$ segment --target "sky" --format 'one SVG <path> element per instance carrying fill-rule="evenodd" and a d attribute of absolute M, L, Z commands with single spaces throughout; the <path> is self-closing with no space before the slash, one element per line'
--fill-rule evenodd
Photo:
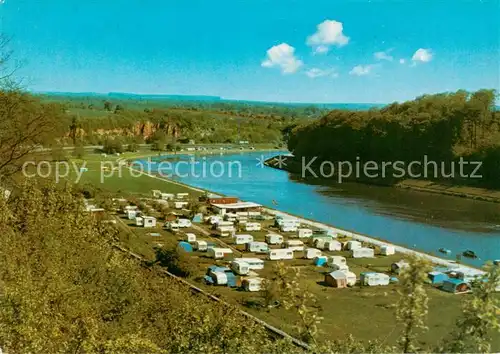
<path fill-rule="evenodd" d="M 348 103 L 385 103 L 412 99 L 420 95 L 461 89 L 500 88 L 500 24 L 500 1 L 460 0 L 393 0 L 389 1 L 291 0 L 143 0 L 139 1 L 115 0 L 0 0 L 0 32 L 12 37 L 8 47 L 22 67 L 16 72 L 30 91 L 91 92 L 122 92 L 152 94 L 212 95 L 230 99 L 289 102 Z"/>

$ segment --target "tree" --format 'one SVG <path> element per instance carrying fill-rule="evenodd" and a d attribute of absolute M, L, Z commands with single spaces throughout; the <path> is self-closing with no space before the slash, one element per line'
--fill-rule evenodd
<path fill-rule="evenodd" d="M 425 329 L 425 319 L 427 315 L 427 306 L 428 298 L 424 287 L 427 279 L 427 274 L 430 270 L 430 266 L 427 260 L 421 257 L 415 256 L 409 256 L 409 266 L 402 270 L 400 276 L 400 298 L 397 310 L 397 317 L 403 328 L 402 334 L 399 342 L 403 352 L 406 353 L 417 351 L 416 340 L 418 332 Z"/>
<path fill-rule="evenodd" d="M 119 153 L 123 152 L 123 146 L 119 140 L 117 139 L 108 139 L 110 138 L 106 139 L 103 145 L 102 151 L 105 153 L 110 154 Z"/>
<path fill-rule="evenodd" d="M 122 106 L 119 104 L 117 104 L 115 108 L 114 113 L 116 114 L 124 110 L 123 106 Z"/>
<path fill-rule="evenodd" d="M 104 100 L 104 110 L 109 111 L 113 110 L 112 109 L 112 104 L 111 102 L 106 100 L 105 102 Z"/>
<path fill-rule="evenodd" d="M 28 94 L 17 91 L 0 91 L 0 177 L 9 177 L 21 170 L 22 165 L 40 146 L 52 144 L 54 140 L 62 131 L 62 127 L 61 123 L 63 120 L 61 107 L 56 104 L 41 104 L 40 100 Z"/>
<path fill-rule="evenodd" d="M 500 302 L 496 294 L 496 289 L 500 284 L 500 267 L 495 265 L 490 264 L 486 266 L 486 274 L 476 279 L 471 284 L 473 294 L 464 301 L 462 315 L 458 320 L 456 332 L 452 334 L 451 339 L 447 341 L 442 349 L 445 352 L 470 352 L 487 353 L 491 351 L 491 339 L 492 334 L 500 335 L 500 324 L 498 315 L 500 311 Z"/>

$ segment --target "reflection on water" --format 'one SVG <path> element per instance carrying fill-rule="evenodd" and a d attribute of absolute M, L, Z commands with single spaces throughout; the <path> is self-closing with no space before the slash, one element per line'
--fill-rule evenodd
<path fill-rule="evenodd" d="M 258 165 L 258 159 L 262 157 L 260 152 L 255 153 L 241 153 L 219 156 L 204 156 L 205 162 L 215 161 L 224 162 L 238 161 L 242 167 L 242 176 L 224 177 L 205 176 L 200 178 L 189 174 L 189 166 L 178 169 L 186 176 L 176 178 L 188 184 L 223 194 L 236 196 L 287 212 L 372 236 L 405 246 L 411 247 L 431 253 L 438 254 L 437 250 L 442 247 L 452 250 L 451 259 L 468 249 L 474 250 L 481 258 L 476 260 L 463 259 L 464 262 L 480 266 L 485 260 L 500 259 L 500 204 L 482 202 L 473 200 L 393 188 L 350 183 L 338 184 L 320 180 L 303 180 L 286 172 Z M 175 157 L 175 161 L 185 161 L 191 158 L 185 155 Z M 265 157 L 271 157 L 277 153 L 269 153 Z"/>

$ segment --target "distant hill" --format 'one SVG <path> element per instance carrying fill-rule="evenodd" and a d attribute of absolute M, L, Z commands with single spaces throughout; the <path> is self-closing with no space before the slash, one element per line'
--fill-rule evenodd
<path fill-rule="evenodd" d="M 218 103 L 235 103 L 252 106 L 285 107 L 302 107 L 313 106 L 318 108 L 331 110 L 335 109 L 348 110 L 367 110 L 373 108 L 379 108 L 385 106 L 385 104 L 361 103 L 305 103 L 283 102 L 257 101 L 225 99 L 219 96 L 197 95 L 179 95 L 157 94 L 139 94 L 114 92 L 106 93 L 84 92 L 36 92 L 39 94 L 50 96 L 75 98 L 82 97 L 89 97 L 107 99 L 132 100 L 182 102 Z"/>

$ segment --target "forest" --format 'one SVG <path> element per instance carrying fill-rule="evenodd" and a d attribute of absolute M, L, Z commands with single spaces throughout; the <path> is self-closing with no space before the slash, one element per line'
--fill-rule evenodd
<path fill-rule="evenodd" d="M 66 133 L 61 141 L 66 144 L 78 143 L 93 145 L 101 145 L 107 138 L 119 139 L 122 143 L 164 143 L 186 142 L 193 139 L 197 144 L 234 143 L 243 140 L 252 143 L 267 143 L 279 145 L 282 141 L 282 130 L 296 123 L 300 120 L 317 118 L 326 113 L 326 109 L 313 106 L 291 106 L 282 104 L 248 103 L 236 101 L 197 101 L 159 98 L 155 99 L 133 95 L 84 96 L 76 95 L 44 95 L 37 96 L 43 103 L 58 104 L 66 114 L 65 125 Z"/>
<path fill-rule="evenodd" d="M 465 179 L 458 176 L 450 182 L 493 187 L 500 186 L 500 138 L 500 113 L 495 106 L 496 92 L 492 90 L 481 90 L 470 93 L 461 90 L 456 92 L 421 96 L 412 101 L 391 104 L 384 107 L 361 111 L 334 110 L 317 120 L 302 123 L 293 128 L 289 135 L 288 146 L 298 160 L 303 157 L 318 157 L 318 161 L 349 161 L 354 163 L 358 158 L 361 162 L 372 161 L 378 162 L 391 161 L 422 161 L 425 155 L 430 161 L 447 162 L 457 161 L 462 158 L 468 161 L 482 161 L 482 179 Z M 431 173 L 429 177 L 439 179 L 440 173 Z"/>

